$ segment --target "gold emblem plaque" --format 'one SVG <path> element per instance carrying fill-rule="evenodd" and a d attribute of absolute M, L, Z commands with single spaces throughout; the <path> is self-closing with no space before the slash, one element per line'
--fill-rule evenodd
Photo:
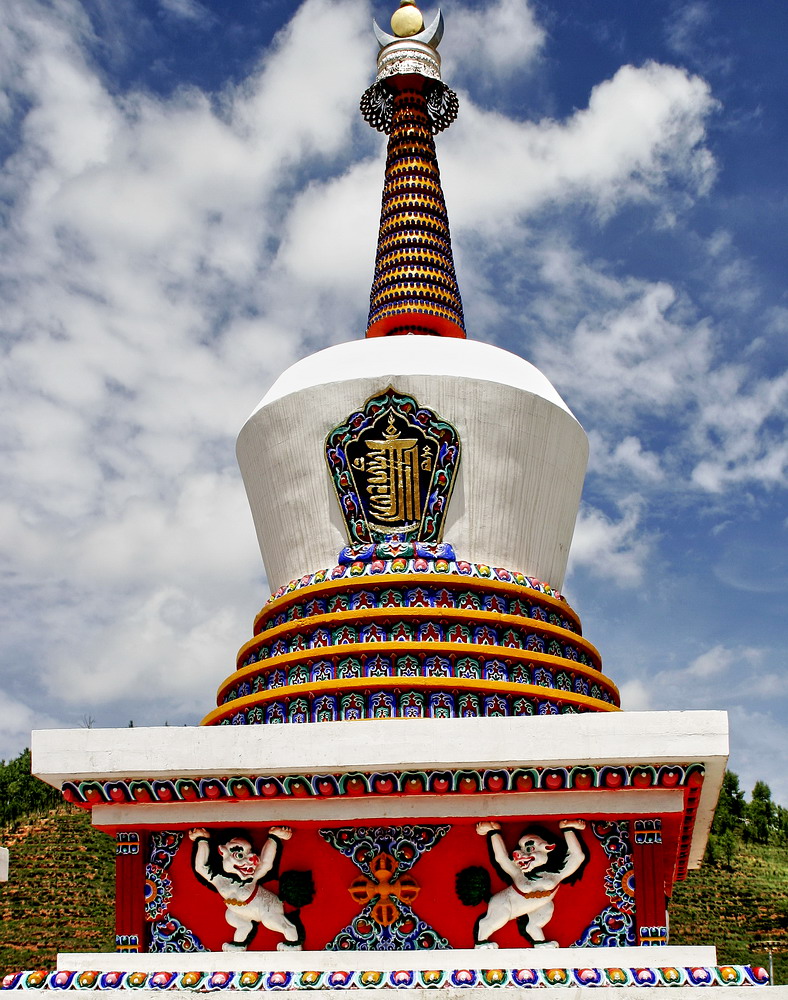
<path fill-rule="evenodd" d="M 370 398 L 361 410 L 350 415 L 345 423 L 333 429 L 326 439 L 326 456 L 351 543 L 381 542 L 394 537 L 406 541 L 440 542 L 443 518 L 451 495 L 460 456 L 460 442 L 455 428 L 428 409 L 419 406 L 416 400 L 389 387 L 382 393 Z"/>

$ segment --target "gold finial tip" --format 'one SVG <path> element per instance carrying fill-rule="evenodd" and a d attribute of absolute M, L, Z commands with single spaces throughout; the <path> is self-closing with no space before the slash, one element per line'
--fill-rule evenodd
<path fill-rule="evenodd" d="M 420 33 L 424 28 L 423 16 L 413 0 L 400 0 L 400 5 L 391 18 L 391 27 L 394 34 L 399 37 L 407 37 Z"/>

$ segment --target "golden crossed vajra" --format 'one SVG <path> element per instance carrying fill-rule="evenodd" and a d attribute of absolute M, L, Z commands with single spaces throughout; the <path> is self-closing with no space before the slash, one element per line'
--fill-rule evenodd
<path fill-rule="evenodd" d="M 396 879 L 396 874 L 399 864 L 389 853 L 381 852 L 372 859 L 369 866 L 373 879 L 363 875 L 353 881 L 348 890 L 354 901 L 363 906 L 371 902 L 374 904 L 371 911 L 372 920 L 383 926 L 389 926 L 402 914 L 398 903 L 409 904 L 414 900 L 420 891 L 420 887 L 412 876 L 405 874 Z"/>

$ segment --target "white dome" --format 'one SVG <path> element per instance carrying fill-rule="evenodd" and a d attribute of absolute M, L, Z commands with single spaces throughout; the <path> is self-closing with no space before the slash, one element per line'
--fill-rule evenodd
<path fill-rule="evenodd" d="M 460 436 L 462 459 L 443 527 L 443 539 L 454 547 L 458 559 L 518 570 L 561 589 L 587 461 L 588 447 L 585 433 L 549 381 L 533 365 L 506 351 L 475 341 L 419 336 L 359 340 L 330 348 L 297 362 L 277 380 L 239 433 L 237 452 L 271 589 L 336 563 L 339 552 L 349 541 L 325 458 L 325 437 L 374 395 L 392 386 L 454 425 Z"/>
<path fill-rule="evenodd" d="M 317 352 L 295 363 L 280 376 L 262 399 L 255 411 L 291 393 L 315 386 L 367 377 L 385 377 L 406 372 L 413 375 L 449 375 L 493 382 L 524 390 L 540 396 L 571 414 L 570 410 L 549 381 L 537 368 L 517 355 L 485 343 L 469 340 L 414 335 L 365 339 L 348 342 Z"/>

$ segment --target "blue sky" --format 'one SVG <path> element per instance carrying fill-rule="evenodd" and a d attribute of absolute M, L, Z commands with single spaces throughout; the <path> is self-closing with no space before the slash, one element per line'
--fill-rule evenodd
<path fill-rule="evenodd" d="M 0 636 L 0 756 L 13 756 L 28 743 L 29 728 L 55 726 L 195 723 L 206 712 L 268 593 L 234 455 L 233 437 L 274 378 L 299 356 L 364 334 L 383 170 L 383 140 L 362 123 L 356 105 L 374 73 L 373 12 L 383 24 L 395 4 L 360 0 L 233 0 L 6 0 L 0 12 L 2 390 L 0 394 L 2 613 Z M 781 4 L 602 0 L 446 2 L 443 76 L 461 97 L 460 118 L 437 140 L 469 335 L 520 353 L 548 374 L 590 435 L 591 461 L 565 591 L 629 709 L 720 708 L 730 712 L 733 766 L 748 791 L 759 777 L 788 805 L 785 759 L 788 682 L 785 666 L 786 540 L 786 197 L 785 6 Z"/>

